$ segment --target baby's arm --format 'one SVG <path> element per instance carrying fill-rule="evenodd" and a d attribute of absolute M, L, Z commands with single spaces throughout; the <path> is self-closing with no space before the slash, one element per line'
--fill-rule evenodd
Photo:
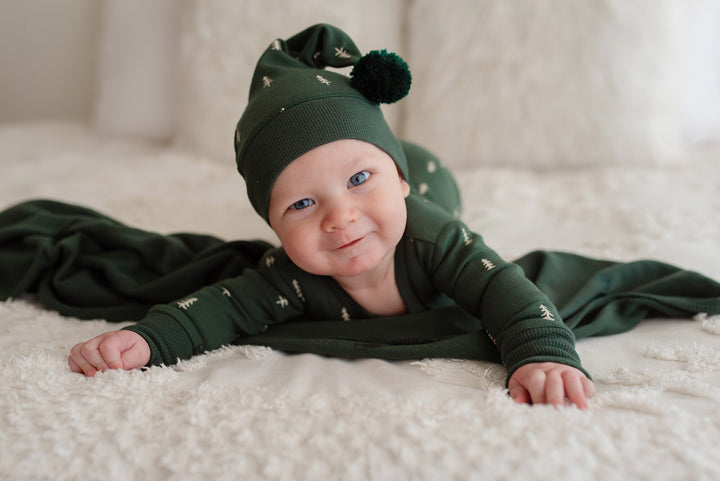
<path fill-rule="evenodd" d="M 75 345 L 72 349 L 68 361 L 71 371 L 79 373 L 83 373 L 87 376 L 92 377 L 99 371 L 104 371 L 108 369 L 121 369 L 130 370 L 145 366 L 150 358 L 150 347 L 142 336 L 134 332 L 126 330 L 118 330 L 109 332 Z"/>
<path fill-rule="evenodd" d="M 559 406 L 563 405 L 566 398 L 582 410 L 588 407 L 587 400 L 595 394 L 595 387 L 591 380 L 581 371 L 571 366 L 550 362 L 543 363 L 529 363 L 518 368 L 509 379 L 508 387 L 510 396 L 518 403 L 549 404 Z"/>

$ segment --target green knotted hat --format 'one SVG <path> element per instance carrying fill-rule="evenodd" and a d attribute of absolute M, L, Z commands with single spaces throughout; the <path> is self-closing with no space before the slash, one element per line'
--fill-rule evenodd
<path fill-rule="evenodd" d="M 278 176 L 293 160 L 316 147 L 341 139 L 358 139 L 374 144 L 392 157 L 407 180 L 407 163 L 401 146 L 386 122 L 379 106 L 380 103 L 392 103 L 404 97 L 409 92 L 411 77 L 407 64 L 397 55 L 386 51 L 373 51 L 363 57 L 348 35 L 338 28 L 325 24 L 317 24 L 286 40 L 275 39 L 259 58 L 252 80 L 247 107 L 237 124 L 234 140 L 238 172 L 245 178 L 249 198 L 256 211 L 267 221 L 271 189 Z M 324 67 L 340 68 L 353 66 L 350 77 Z"/>

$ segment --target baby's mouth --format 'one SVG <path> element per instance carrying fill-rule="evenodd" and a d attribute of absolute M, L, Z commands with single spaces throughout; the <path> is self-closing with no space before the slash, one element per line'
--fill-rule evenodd
<path fill-rule="evenodd" d="M 339 247 L 338 250 L 342 250 L 353 246 L 355 245 L 364 239 L 364 235 L 363 237 L 360 237 L 350 242 Z"/>

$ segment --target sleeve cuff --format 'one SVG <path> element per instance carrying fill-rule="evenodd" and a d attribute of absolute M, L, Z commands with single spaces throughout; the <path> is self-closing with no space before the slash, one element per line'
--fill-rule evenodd
<path fill-rule="evenodd" d="M 508 373 L 507 382 L 517 369 L 526 364 L 538 362 L 553 362 L 568 365 L 576 368 L 585 374 L 590 379 L 589 373 L 583 368 L 578 354 L 575 349 L 575 339 L 571 331 L 563 327 L 544 326 L 540 327 L 522 330 L 506 342 L 501 350 L 502 359 Z"/>
<path fill-rule="evenodd" d="M 136 324 L 122 328 L 140 334 L 147 342 L 151 351 L 151 356 L 146 366 L 163 365 L 174 365 L 178 360 L 190 358 L 195 352 L 192 341 L 189 335 L 179 322 L 172 316 L 161 310 L 152 309 L 145 318 Z M 204 346 L 199 346 L 200 352 L 204 351 Z"/>

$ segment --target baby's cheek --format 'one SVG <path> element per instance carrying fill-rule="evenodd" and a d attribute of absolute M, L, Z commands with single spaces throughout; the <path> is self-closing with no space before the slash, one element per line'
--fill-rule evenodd
<path fill-rule="evenodd" d="M 314 258 L 317 254 L 319 247 L 312 239 L 312 237 L 301 232 L 294 232 L 287 237 L 283 243 L 283 246 L 287 254 L 294 263 L 305 270 L 312 267 Z"/>
<path fill-rule="evenodd" d="M 393 235 L 399 239 L 404 233 L 406 225 L 407 219 L 407 214 L 406 209 L 404 203 L 399 205 L 388 214 L 386 222 L 393 227 Z"/>

